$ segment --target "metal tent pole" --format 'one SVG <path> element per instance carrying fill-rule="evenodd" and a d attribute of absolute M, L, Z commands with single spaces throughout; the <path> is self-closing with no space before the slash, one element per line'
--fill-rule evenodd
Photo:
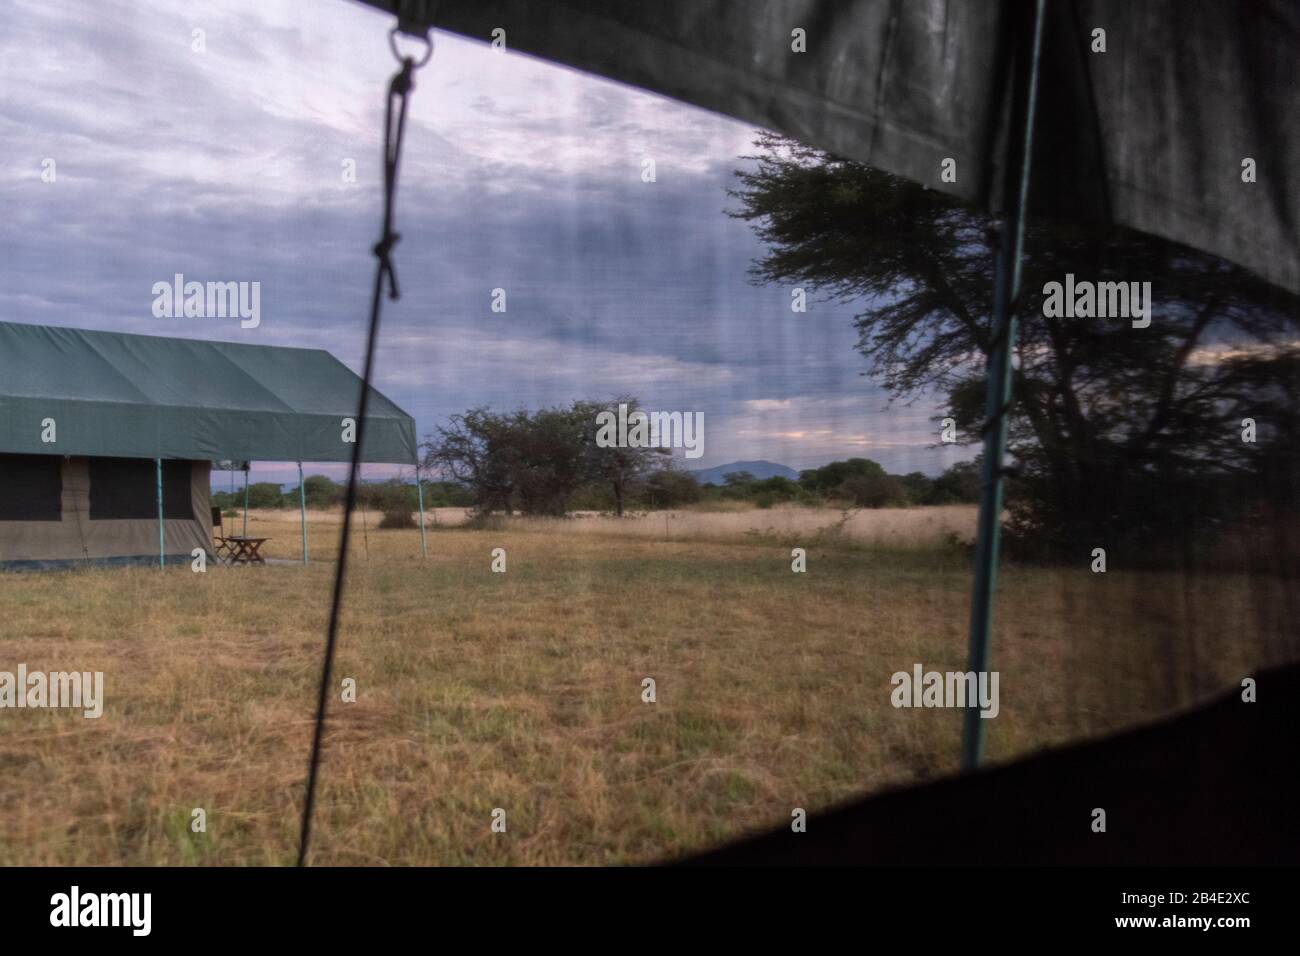
<path fill-rule="evenodd" d="M 303 474 L 302 463 L 298 462 L 298 467 L 300 491 L 300 506 L 302 541 L 302 561 L 305 566 L 308 562 L 307 533 L 305 514 L 305 488 Z"/>
<path fill-rule="evenodd" d="M 165 552 L 164 519 L 162 484 L 162 458 L 156 458 L 156 490 L 158 521 L 159 547 L 159 563 L 160 569 L 165 568 Z"/>
<path fill-rule="evenodd" d="M 247 538 L 248 530 L 248 510 L 249 492 L 248 488 L 249 482 L 249 462 L 245 460 L 244 477 L 244 495 L 243 518 L 243 536 Z"/>
<path fill-rule="evenodd" d="M 415 473 L 417 484 L 417 494 L 419 514 L 420 531 L 421 551 L 422 558 L 427 558 L 427 548 L 426 537 L 424 504 L 421 478 L 418 459 L 415 465 Z"/>
<path fill-rule="evenodd" d="M 1031 161 L 1044 6 L 1044 0 L 1035 0 L 1028 42 L 1015 50 L 1013 98 L 1021 135 L 1013 138 L 1007 169 L 1006 209 L 996 267 L 992 323 L 994 333 L 988 360 L 981 491 L 976 544 L 976 562 L 971 606 L 967 671 L 979 676 L 988 669 L 993 597 L 996 583 L 1003 491 L 1003 459 L 1006 451 L 1007 417 L 1011 399 L 1012 371 L 1011 359 L 1016 337 L 1016 307 L 1019 291 L 1027 199 Z M 963 719 L 962 744 L 962 770 L 976 769 L 983 754 L 984 722 L 977 700 L 968 700 Z"/>

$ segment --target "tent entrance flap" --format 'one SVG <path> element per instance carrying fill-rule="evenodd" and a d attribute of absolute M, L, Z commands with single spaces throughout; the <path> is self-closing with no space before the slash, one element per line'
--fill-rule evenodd
<path fill-rule="evenodd" d="M 1005 82 L 1014 25 L 1031 21 L 1028 0 L 991 0 L 942 4 L 888 0 L 656 0 L 571 0 L 546 5 L 535 0 L 363 0 L 380 10 L 487 43 L 504 30 L 510 48 L 713 110 L 984 206 L 1003 208 L 1007 145 L 1017 136 Z M 1030 214 L 1067 218 L 1102 218 L 1212 253 L 1244 266 L 1283 288 L 1300 293 L 1300 167 L 1295 117 L 1300 114 L 1300 73 L 1294 68 L 1300 21 L 1294 0 L 1186 4 L 1186 0 L 1058 0 L 1045 6 L 1040 89 L 1044 92 Z M 807 53 L 792 51 L 793 29 L 805 29 Z M 1259 181 L 1244 181 L 1243 160 L 1258 161 Z M 956 160 L 956 179 L 941 175 L 944 158 Z M 1097 27 L 1105 29 L 1104 53 L 1097 45 Z"/>

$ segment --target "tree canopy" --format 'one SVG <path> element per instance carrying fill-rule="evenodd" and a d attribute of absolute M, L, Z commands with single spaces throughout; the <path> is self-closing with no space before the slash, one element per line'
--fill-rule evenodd
<path fill-rule="evenodd" d="M 1126 541 L 1134 547 L 1204 529 L 1235 510 L 1233 494 L 1247 475 L 1294 503 L 1298 431 L 1295 412 L 1300 391 L 1300 302 L 1231 263 L 1138 232 L 1093 224 L 1031 221 L 1026 232 L 1008 447 L 1017 471 L 1013 531 L 1047 550 L 1075 549 L 1079 541 Z M 981 438 L 996 229 L 990 217 L 931 189 L 771 134 L 760 134 L 754 168 L 738 171 L 735 216 L 751 223 L 768 248 L 751 270 L 755 281 L 803 284 L 832 298 L 863 304 L 855 322 L 867 370 L 899 401 L 937 395 L 967 443 Z M 1149 327 L 1136 329 L 1126 320 L 1053 317 L 1042 308 L 1044 286 L 1069 274 L 1092 281 L 1151 281 L 1154 301 Z M 1254 440 L 1242 440 L 1246 418 L 1259 424 Z"/>
<path fill-rule="evenodd" d="M 482 513 L 521 511 L 525 514 L 563 516 L 580 488 L 594 484 L 610 493 L 616 513 L 622 516 L 629 492 L 668 461 L 667 449 L 638 446 L 604 446 L 596 441 L 597 415 L 625 403 L 633 413 L 639 406 L 634 398 L 623 396 L 609 402 L 575 401 L 570 407 L 499 413 L 482 406 L 457 415 L 424 442 L 426 469 L 442 473 L 470 489 L 477 509 Z M 661 493 L 670 486 L 660 482 Z"/>

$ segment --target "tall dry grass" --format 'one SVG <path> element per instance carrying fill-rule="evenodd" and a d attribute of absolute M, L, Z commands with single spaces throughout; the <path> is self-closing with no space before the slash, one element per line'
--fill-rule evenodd
<path fill-rule="evenodd" d="M 706 541 L 729 542 L 751 539 L 800 542 L 818 541 L 863 547 L 909 550 L 941 548 L 953 541 L 972 542 L 978 509 L 969 505 L 877 509 L 783 506 L 761 509 L 743 502 L 724 502 L 706 507 L 631 513 L 621 518 L 598 512 L 575 512 L 564 518 L 551 518 L 495 515 L 486 522 L 492 527 L 506 530 L 678 541 Z M 431 529 L 464 527 L 473 520 L 470 508 L 439 508 L 426 511 L 426 526 Z M 279 536 L 292 536 L 300 521 L 299 511 L 254 511 L 259 528 L 275 527 Z M 339 515 L 328 511 L 308 511 L 308 527 L 337 525 Z M 377 527 L 380 516 L 372 512 L 355 512 L 357 534 Z M 227 518 L 228 528 L 242 529 L 241 518 Z M 279 542 L 280 551 L 294 542 Z"/>
<path fill-rule="evenodd" d="M 634 514 L 623 518 L 584 512 L 558 521 L 568 533 L 680 541 L 733 541 L 751 538 L 794 545 L 817 542 L 901 550 L 929 550 L 943 547 L 952 540 L 967 542 L 973 541 L 977 508 L 963 505 L 927 508 L 853 509 L 838 510 L 795 506 L 717 510 L 671 510 Z M 499 526 L 520 530 L 557 530 L 557 519 L 514 517 L 502 520 Z"/>
<path fill-rule="evenodd" d="M 788 822 L 793 807 L 815 811 L 859 794 L 951 773 L 957 766 L 959 713 L 890 706 L 890 675 L 918 663 L 940 671 L 964 667 L 969 574 L 961 555 L 942 550 L 865 548 L 815 534 L 824 525 L 809 518 L 808 573 L 791 573 L 788 540 L 776 544 L 723 514 L 694 526 L 695 539 L 642 532 L 652 521 L 584 533 L 585 521 L 511 523 L 501 530 L 431 529 L 428 560 L 419 558 L 419 532 L 358 529 L 335 675 L 357 680 L 358 702 L 344 704 L 333 687 L 313 862 L 334 864 L 597 863 L 652 861 Z M 54 711 L 0 710 L 0 861 L 25 864 L 285 864 L 293 860 L 328 603 L 338 516 L 313 515 L 309 566 L 106 570 L 0 575 L 0 668 L 104 670 L 108 703 L 99 721 Z M 1044 746 L 1113 730 L 1193 702 L 1289 652 L 1256 613 L 1278 585 L 1234 575 L 1190 581 L 1176 575 L 1011 568 L 1002 577 L 992 657 L 1001 679 L 1001 716 L 989 723 L 990 759 L 1002 761 Z M 250 532 L 270 535 L 271 555 L 298 557 L 296 514 L 252 514 Z M 207 833 L 190 832 L 191 810 L 207 810 Z M 506 548 L 507 573 L 490 572 L 491 551 Z M 490 831 L 492 809 L 506 810 L 507 833 Z M 657 703 L 640 700 L 645 677 L 657 680 Z"/>

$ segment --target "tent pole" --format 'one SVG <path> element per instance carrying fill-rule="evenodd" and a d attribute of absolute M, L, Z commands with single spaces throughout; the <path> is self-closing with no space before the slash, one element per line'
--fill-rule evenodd
<path fill-rule="evenodd" d="M 249 492 L 248 488 L 249 478 L 249 462 L 246 460 L 244 471 L 244 495 L 243 518 L 243 536 L 247 538 L 248 530 L 248 510 Z"/>
<path fill-rule="evenodd" d="M 300 508 L 302 540 L 302 561 L 305 566 L 308 562 L 307 537 L 307 532 L 305 514 L 305 488 L 303 474 L 302 463 L 298 461 L 298 467 L 300 490 Z"/>
<path fill-rule="evenodd" d="M 165 568 L 164 514 L 162 490 L 162 475 L 161 458 L 156 458 L 156 489 L 159 537 L 159 559 L 160 569 Z"/>
<path fill-rule="evenodd" d="M 1020 36 L 1015 53 L 1013 81 L 1013 128 L 1021 134 L 1013 137 L 1006 170 L 1005 210 L 996 265 L 992 323 L 994 333 L 988 359 L 981 492 L 976 544 L 976 561 L 971 605 L 967 671 L 979 676 L 988 670 L 992 607 L 997 573 L 1008 413 L 1012 394 L 1012 356 L 1016 339 L 1016 308 L 1018 299 L 1032 150 L 1044 6 L 1044 0 L 1035 0 L 1029 32 Z M 961 767 L 965 771 L 975 770 L 982 758 L 985 725 L 977 701 L 969 700 L 963 716 Z"/>
<path fill-rule="evenodd" d="M 427 558 L 427 550 L 426 537 L 424 504 L 421 478 L 418 459 L 415 465 L 415 474 L 417 482 L 417 494 L 419 514 L 421 549 L 421 554 L 422 558 Z"/>

